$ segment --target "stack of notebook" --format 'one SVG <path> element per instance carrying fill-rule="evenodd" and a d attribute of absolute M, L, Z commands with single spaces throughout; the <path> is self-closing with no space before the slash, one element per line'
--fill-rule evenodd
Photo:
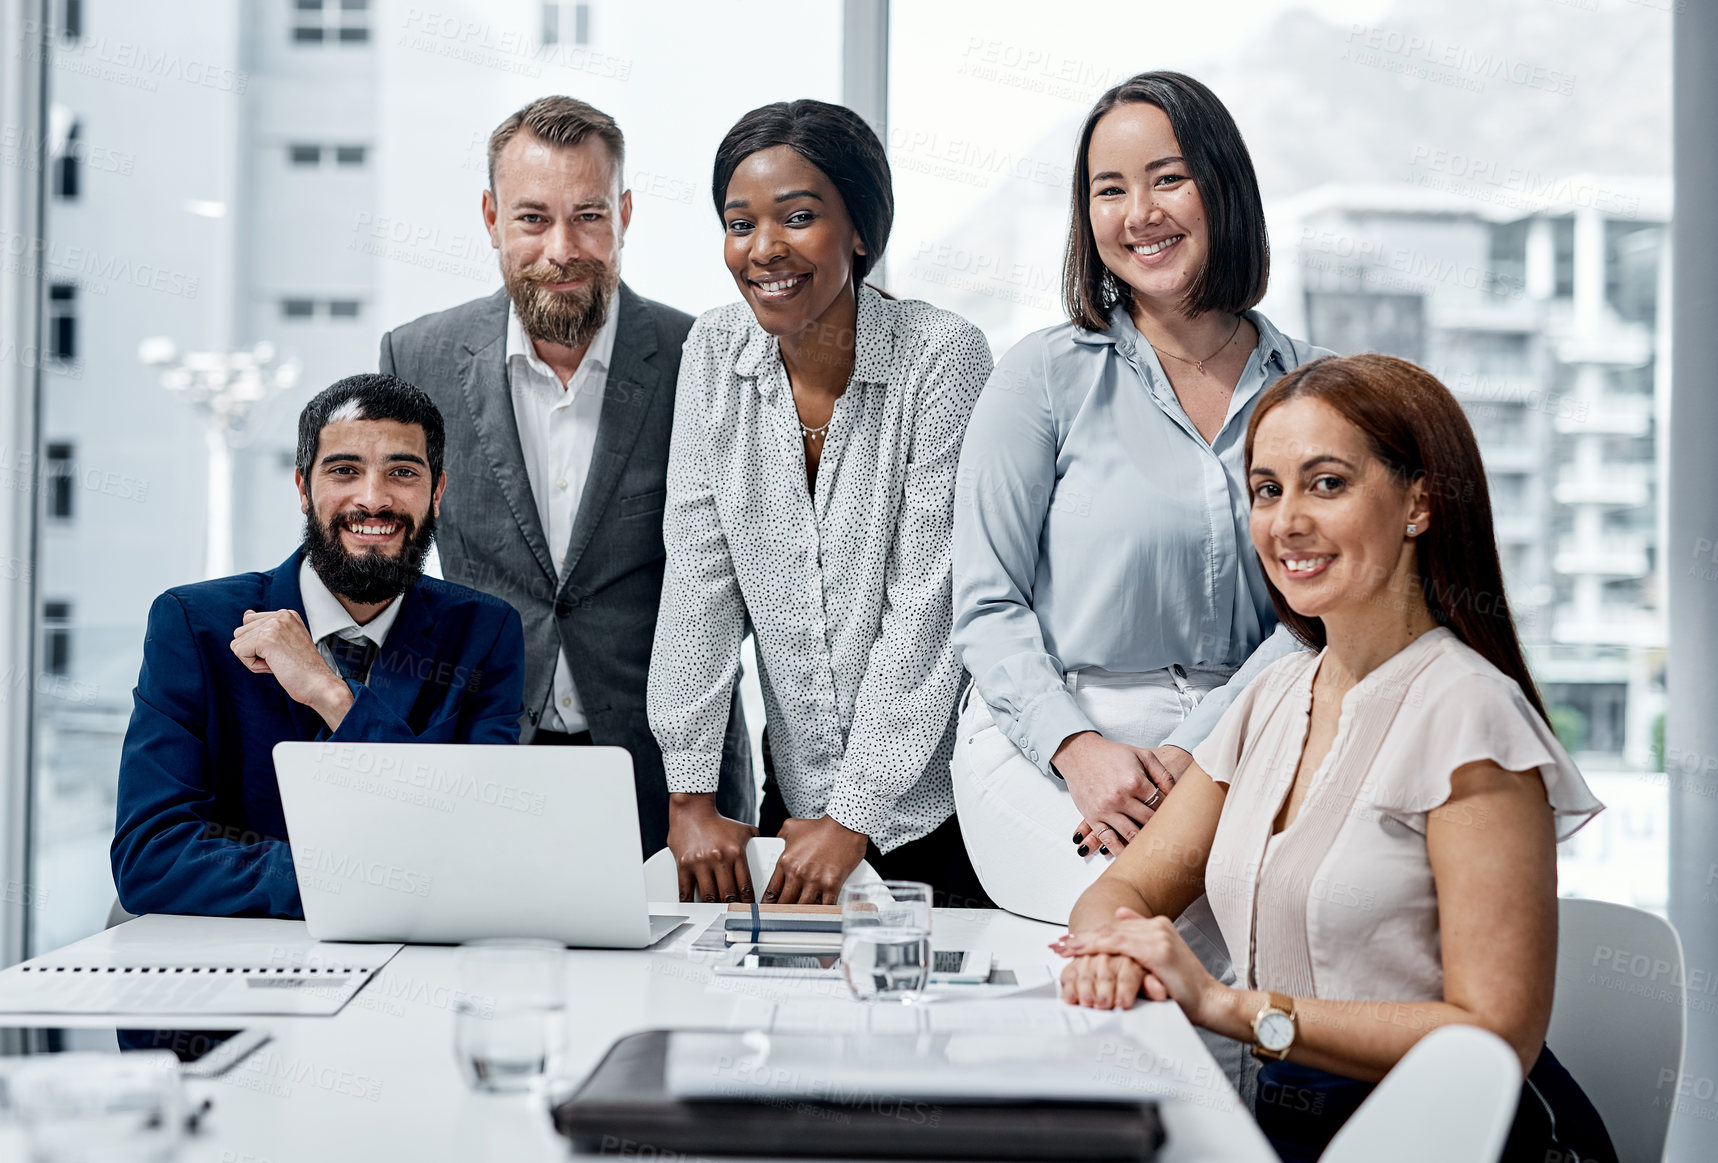
<path fill-rule="evenodd" d="M 747 943 L 814 948 L 839 949 L 841 944 L 841 909 L 837 905 L 798 905 L 733 903 L 723 921 L 725 942 L 729 945 Z"/>
<path fill-rule="evenodd" d="M 1099 1063 L 1105 1049 L 1121 1044 L 1116 1035 L 1025 1041 L 973 1034 L 843 1040 L 835 1050 L 823 1039 L 742 1031 L 656 1031 L 628 1034 L 612 1047 L 577 1093 L 554 1108 L 555 1126 L 582 1152 L 673 1159 L 724 1155 L 869 1159 L 1150 1161 L 1164 1140 L 1156 1099 L 1163 1081 L 1140 1073 L 1106 1087 Z M 782 1062 L 756 1060 L 758 1045 Z"/>

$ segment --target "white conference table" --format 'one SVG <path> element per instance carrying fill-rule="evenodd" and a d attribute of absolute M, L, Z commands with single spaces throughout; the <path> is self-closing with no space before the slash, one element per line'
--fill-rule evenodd
<path fill-rule="evenodd" d="M 457 948 L 407 945 L 334 1017 L 191 1018 L 136 1014 L 115 1018 L 4 1015 L 0 1024 L 201 1028 L 268 1027 L 273 1039 L 221 1078 L 187 1082 L 193 1104 L 209 1098 L 213 1106 L 180 1155 L 184 1163 L 296 1163 L 409 1159 L 417 1163 L 527 1163 L 568 1158 L 571 1145 L 554 1132 L 541 1096 L 480 1094 L 467 1090 L 453 1051 Z M 805 997 L 805 983 L 714 976 L 709 966 L 715 955 L 690 946 L 722 909 L 721 905 L 655 904 L 652 911 L 688 913 L 693 921 L 647 951 L 568 950 L 566 1079 L 581 1079 L 619 1036 L 647 1028 L 746 1025 L 771 1001 Z M 1171 1091 L 1159 1106 L 1168 1139 L 1159 1157 L 1166 1163 L 1214 1161 L 1273 1163 L 1276 1157 L 1191 1026 L 1173 1003 L 1141 1003 L 1121 1019 L 1125 1032 L 1149 1049 L 1150 1059 L 1101 1063 L 1093 1068 L 1138 1073 L 1142 1089 Z M 937 910 L 932 932 L 937 948 L 989 948 L 1004 967 L 1060 964 L 1045 945 L 1061 930 L 998 910 Z M 820 1004 L 856 1007 L 843 988 L 819 990 Z M 611 1154 L 658 1159 L 649 1147 L 620 1144 Z M 0 1157 L 23 1157 L 6 1149 L 17 1129 L 0 1127 Z"/>

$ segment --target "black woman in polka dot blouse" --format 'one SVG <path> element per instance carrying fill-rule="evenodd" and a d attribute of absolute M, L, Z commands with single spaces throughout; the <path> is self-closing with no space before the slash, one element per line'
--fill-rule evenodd
<path fill-rule="evenodd" d="M 884 876 L 930 882 L 943 905 L 985 904 L 954 821 L 949 770 L 956 698 L 964 675 L 950 643 L 954 480 L 966 422 L 993 365 L 988 343 L 971 323 L 923 302 L 894 300 L 862 282 L 887 241 L 894 206 L 887 162 L 877 135 L 850 109 L 806 100 L 765 106 L 741 118 L 718 149 L 712 195 L 724 225 L 725 257 L 743 301 L 703 314 L 687 338 L 680 372 L 664 520 L 667 567 L 649 674 L 648 716 L 664 755 L 671 801 L 669 834 L 684 898 L 833 903 L 845 878 L 865 859 Z M 767 719 L 763 831 L 785 838 L 785 850 L 768 885 L 751 885 L 743 849 L 760 828 L 719 815 L 714 798 L 742 638 L 755 633 Z"/>

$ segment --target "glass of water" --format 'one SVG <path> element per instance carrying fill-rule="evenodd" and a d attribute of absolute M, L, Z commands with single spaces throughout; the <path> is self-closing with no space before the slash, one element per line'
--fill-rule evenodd
<path fill-rule="evenodd" d="M 531 1089 L 551 1074 L 559 1058 L 565 1005 L 564 986 L 565 949 L 549 939 L 479 939 L 462 945 L 459 955 L 460 990 L 455 1004 L 455 1050 L 469 1086 L 480 1091 L 517 1092 Z"/>
<path fill-rule="evenodd" d="M 23 1057 L 9 1077 L 10 1098 L 24 1132 L 27 1158 L 34 1163 L 167 1163 L 177 1157 L 183 1136 L 188 1106 L 175 1055 L 165 1049 L 120 1054 L 88 1052 Z"/>
<path fill-rule="evenodd" d="M 925 883 L 905 881 L 872 882 L 844 887 L 839 898 L 842 911 L 842 968 L 853 994 L 861 1000 L 913 1002 L 924 993 L 931 970 L 931 887 Z"/>

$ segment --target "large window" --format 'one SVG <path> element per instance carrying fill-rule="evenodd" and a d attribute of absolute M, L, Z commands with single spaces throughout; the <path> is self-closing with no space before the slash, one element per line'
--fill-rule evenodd
<path fill-rule="evenodd" d="M 460 9 L 374 0 L 282 0 L 211 7 L 189 22 L 172 0 L 58 5 L 50 95 L 102 149 L 68 133 L 60 149 L 85 164 L 57 176 L 40 254 L 45 315 L 42 536 L 34 569 L 40 655 L 33 754 L 37 950 L 99 929 L 114 895 L 107 862 L 117 766 L 151 600 L 209 571 L 273 568 L 296 546 L 301 528 L 290 458 L 296 412 L 315 390 L 374 363 L 384 330 L 497 290 L 496 260 L 478 216 L 489 132 L 506 114 L 543 93 L 573 93 L 616 115 L 625 133 L 633 213 L 623 273 L 634 290 L 695 314 L 735 298 L 708 189 L 713 150 L 737 116 L 770 100 L 842 97 L 842 5 L 736 0 L 500 0 Z M 890 14 L 887 129 L 898 216 L 879 279 L 894 295 L 923 298 L 971 318 L 1000 354 L 1030 330 L 1058 323 L 1074 132 L 1103 89 L 1145 68 L 1181 68 L 1207 81 L 1236 114 L 1260 174 L 1273 236 L 1271 292 L 1260 308 L 1287 332 L 1342 351 L 1387 350 L 1426 362 L 1464 399 L 1484 447 L 1512 597 L 1537 676 L 1600 798 L 1618 804 L 1563 851 L 1566 889 L 1662 906 L 1666 820 L 1659 763 L 1664 650 L 1658 481 L 1669 159 L 1669 17 L 1653 5 L 1593 5 L 1532 0 L 1269 0 L 1178 6 L 1025 0 L 897 1 Z M 270 343 L 272 360 L 299 363 L 297 388 L 236 417 L 229 478 L 208 472 L 215 436 L 138 355 L 151 339 L 169 339 L 181 358 L 227 367 Z M 197 73 L 149 69 L 158 60 L 198 61 Z M 108 58 L 111 44 L 140 46 L 123 64 Z"/>
<path fill-rule="evenodd" d="M 1077 127 L 1100 92 L 1140 70 L 1181 69 L 1209 83 L 1237 118 L 1258 171 L 1272 231 L 1272 287 L 1260 309 L 1287 332 L 1341 352 L 1379 350 L 1423 362 L 1463 399 L 1482 445 L 1513 611 L 1551 713 L 1601 799 L 1615 804 L 1561 852 L 1565 890 L 1663 908 L 1668 830 L 1661 748 L 1666 628 L 1656 542 L 1662 509 L 1656 466 L 1665 420 L 1659 352 L 1669 197 L 1669 6 L 1476 0 L 1430 5 L 1388 0 L 1269 0 L 1217 5 L 1118 5 L 1078 0 L 1047 10 L 1027 0 L 953 0 L 892 6 L 888 139 L 899 206 L 886 274 L 890 290 L 957 310 L 981 325 L 999 353 L 1031 330 L 1061 322 L 1060 275 Z"/>
<path fill-rule="evenodd" d="M 790 9 L 777 3 L 496 0 L 464 9 L 371 0 L 285 0 L 210 6 L 189 22 L 175 0 L 62 6 L 82 22 L 80 37 L 54 38 L 50 98 L 66 123 L 100 127 L 100 152 L 66 133 L 60 155 L 86 159 L 74 178 L 58 175 L 77 198 L 51 203 L 43 251 L 47 352 L 42 430 L 52 435 L 36 459 L 44 523 L 37 577 L 34 800 L 35 950 L 50 948 L 100 928 L 115 897 L 106 853 L 113 834 L 116 773 L 151 601 L 169 587 L 199 580 L 218 558 L 225 572 L 275 567 L 297 546 L 302 526 L 292 479 L 295 415 L 312 393 L 346 374 L 374 369 L 383 330 L 491 293 L 501 280 L 479 213 L 488 132 L 510 112 L 541 94 L 574 93 L 615 115 L 627 136 L 627 175 L 635 200 L 622 273 L 634 290 L 695 314 L 736 297 L 721 257 L 722 231 L 706 192 L 718 140 L 741 113 L 782 96 L 841 100 L 841 12 L 838 3 Z M 163 387 L 163 371 L 140 360 L 140 344 L 169 339 L 180 365 L 235 367 L 269 342 L 273 364 L 299 363 L 298 387 L 235 418 L 229 479 L 209 474 L 211 436 L 201 415 Z M 197 72 L 148 71 L 143 61 L 197 61 Z M 139 47 L 129 66 L 109 60 L 114 43 Z M 226 511 L 231 523 L 210 539 L 209 513 Z"/>

